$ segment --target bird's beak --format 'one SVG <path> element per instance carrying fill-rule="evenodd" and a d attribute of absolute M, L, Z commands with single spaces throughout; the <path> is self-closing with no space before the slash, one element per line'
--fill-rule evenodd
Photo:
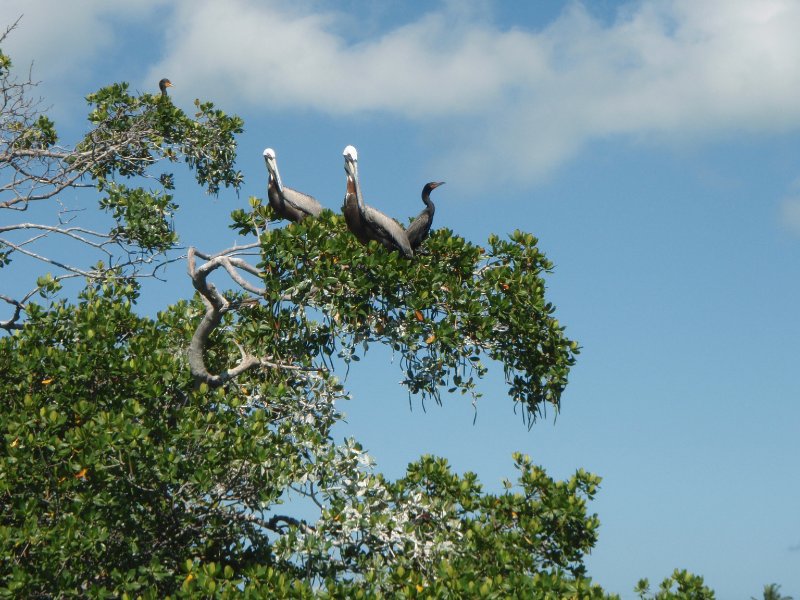
<path fill-rule="evenodd" d="M 440 186 L 445 184 L 447 182 L 437 182 L 431 187 L 436 188 Z"/>
<path fill-rule="evenodd" d="M 345 169 L 348 175 L 353 181 L 356 192 L 357 201 L 360 206 L 364 205 L 359 182 L 357 159 L 356 161 L 349 157 L 345 159 Z"/>
<path fill-rule="evenodd" d="M 277 166 L 275 158 L 265 156 L 265 161 L 270 175 L 274 180 L 280 192 L 283 192 L 283 188 L 281 178 Z"/>
<path fill-rule="evenodd" d="M 364 203 L 362 195 L 362 192 L 359 180 L 357 162 L 354 165 L 354 182 L 356 190 L 356 194 L 359 206 L 363 209 L 364 207 Z"/>
<path fill-rule="evenodd" d="M 168 81 L 165 85 L 165 87 L 174 87 L 174 83 L 173 85 L 172 83 Z"/>

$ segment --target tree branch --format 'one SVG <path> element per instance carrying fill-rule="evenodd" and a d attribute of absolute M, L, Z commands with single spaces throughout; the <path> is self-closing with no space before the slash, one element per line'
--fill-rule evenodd
<path fill-rule="evenodd" d="M 191 246 L 187 252 L 188 272 L 194 287 L 202 297 L 206 310 L 193 336 L 188 349 L 188 359 L 192 375 L 198 383 L 205 383 L 211 387 L 218 387 L 248 370 L 258 366 L 277 369 L 319 373 L 321 369 L 276 362 L 270 357 L 260 357 L 250 354 L 240 346 L 241 359 L 235 366 L 216 375 L 210 373 L 205 364 L 204 354 L 210 335 L 220 324 L 225 313 L 238 307 L 241 303 L 231 304 L 207 279 L 208 275 L 219 267 L 223 267 L 237 284 L 244 289 L 261 296 L 266 295 L 266 289 L 253 286 L 243 279 L 236 269 L 238 267 L 253 274 L 258 274 L 257 270 L 243 260 L 226 256 L 226 253 L 231 254 L 253 246 L 235 247 L 212 256 L 199 252 Z M 209 260 L 197 269 L 195 256 Z"/>
<path fill-rule="evenodd" d="M 22 246 L 22 244 L 18 245 L 12 243 L 7 240 L 3 240 L 2 243 L 12 249 L 25 255 L 35 259 L 55 266 L 69 272 L 87 277 L 91 277 L 91 273 L 66 264 L 25 249 Z M 37 236 L 37 238 L 33 238 L 33 240 L 29 240 L 23 243 L 28 243 L 42 236 Z"/>
<path fill-rule="evenodd" d="M 24 308 L 22 303 L 14 299 L 1 294 L 0 295 L 0 300 L 12 305 L 15 307 L 13 315 L 10 319 L 4 321 L 0 321 L 0 328 L 9 331 L 13 329 L 22 329 L 22 325 L 17 322 Z"/>

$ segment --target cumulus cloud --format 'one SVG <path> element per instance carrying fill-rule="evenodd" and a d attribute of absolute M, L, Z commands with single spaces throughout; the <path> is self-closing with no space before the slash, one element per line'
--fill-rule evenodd
<path fill-rule="evenodd" d="M 800 4 L 792 0 L 647 0 L 622 4 L 610 19 L 599 19 L 581 2 L 568 3 L 558 18 L 534 28 L 497 26 L 491 16 L 491 3 L 446 1 L 397 22 L 376 26 L 356 10 L 333 9 L 323 0 L 234 0 L 224 3 L 211 0 L 129 3 L 83 0 L 84 12 L 51 0 L 35 3 L 6 0 L 20 10 L 47 11 L 52 37 L 48 45 L 58 66 L 76 57 L 57 49 L 76 48 L 78 61 L 109 42 L 108 15 L 124 7 L 131 15 L 154 14 L 156 7 L 171 11 L 164 32 L 163 58 L 151 67 L 141 85 L 171 73 L 176 81 L 175 97 L 190 89 L 194 96 L 212 98 L 238 112 L 297 109 L 318 111 L 335 117 L 386 114 L 409 120 L 427 132 L 445 132 L 435 136 L 443 172 L 476 177 L 490 169 L 498 179 L 525 184 L 545 176 L 576 154 L 591 139 L 613 136 L 644 138 L 702 138 L 730 132 L 788 131 L 800 126 L 800 73 L 795 64 L 800 51 Z"/>
<path fill-rule="evenodd" d="M 35 78 L 49 81 L 62 79 L 79 80 L 87 76 L 101 51 L 113 44 L 119 31 L 115 31 L 114 24 L 132 19 L 142 19 L 152 15 L 154 8 L 165 4 L 168 0 L 143 0 L 135 2 L 111 2 L 107 0 L 76 0 L 72 2 L 64 2 L 60 0 L 3 0 L 0 24 L 4 30 L 20 17 L 19 29 L 10 35 L 4 43 L 4 49 L 20 67 L 35 63 Z"/>
<path fill-rule="evenodd" d="M 524 182 L 543 176 L 578 151 L 588 139 L 612 135 L 655 136 L 708 136 L 720 131 L 787 130 L 800 125 L 800 74 L 794 60 L 800 53 L 800 5 L 791 0 L 705 0 L 658 0 L 624 5 L 610 22 L 599 21 L 581 3 L 570 4 L 556 20 L 539 30 L 501 29 L 450 2 L 405 24 L 361 39 L 357 15 L 319 9 L 318 5 L 239 0 L 224 4 L 206 0 L 181 4 L 175 19 L 180 32 L 171 32 L 164 61 L 152 69 L 151 78 L 162 72 L 181 72 L 181 80 L 194 89 L 206 86 L 211 97 L 224 96 L 259 107 L 312 109 L 335 115 L 353 115 L 369 111 L 392 113 L 434 128 L 443 118 L 453 130 L 454 143 L 444 161 L 467 166 L 471 172 L 479 163 L 509 180 Z"/>
<path fill-rule="evenodd" d="M 369 111 L 386 111 L 414 118 L 481 113 L 491 102 L 500 102 L 519 71 L 535 68 L 529 57 L 537 52 L 536 41 L 518 33 L 502 34 L 463 20 L 472 12 L 449 10 L 425 14 L 412 23 L 391 29 L 372 39 L 351 38 L 358 33 L 359 21 L 355 15 L 334 12 L 306 11 L 278 3 L 258 3 L 251 0 L 238 0 L 225 4 L 208 1 L 183 4 L 174 20 L 179 26 L 167 39 L 167 57 L 150 72 L 177 72 L 192 85 L 216 86 L 213 92 L 260 106 L 310 108 L 338 115 Z"/>

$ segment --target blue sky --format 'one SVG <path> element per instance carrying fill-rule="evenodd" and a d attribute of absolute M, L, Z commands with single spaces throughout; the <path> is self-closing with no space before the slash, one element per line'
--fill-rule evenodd
<path fill-rule="evenodd" d="M 588 561 L 590 574 L 607 589 L 629 597 L 638 578 L 660 579 L 677 566 L 702 574 L 721 598 L 748 598 L 770 582 L 780 583 L 784 593 L 800 597 L 800 382 L 798 378 L 800 277 L 800 2 L 773 0 L 503 3 L 490 1 L 392 2 L 149 0 L 133 3 L 0 0 L 3 18 L 24 14 L 21 26 L 3 46 L 19 66 L 33 62 L 40 89 L 65 139 L 84 130 L 83 95 L 112 81 L 128 80 L 135 89 L 154 91 L 158 78 L 171 77 L 173 101 L 187 109 L 198 96 L 246 119 L 238 162 L 247 179 L 241 196 L 225 192 L 216 200 L 193 189 L 182 196 L 177 225 L 184 241 L 214 252 L 236 241 L 224 218 L 251 195 L 264 196 L 263 147 L 275 147 L 284 182 L 338 210 L 344 189 L 341 153 L 346 144 L 356 145 L 366 200 L 402 220 L 420 211 L 419 190 L 427 180 L 448 181 L 435 195 L 437 224 L 480 243 L 492 232 L 532 231 L 557 269 L 547 282 L 560 320 L 584 347 L 555 424 L 551 416 L 527 432 L 495 372 L 484 384 L 475 427 L 473 408 L 459 396 L 422 411 L 397 383 L 401 372 L 379 351 L 349 375 L 348 421 L 336 433 L 359 438 L 389 475 L 399 476 L 408 462 L 427 451 L 448 457 L 458 471 L 474 470 L 489 490 L 499 490 L 501 478 L 512 475 L 511 452 L 523 450 L 559 478 L 585 467 L 605 478 L 594 507 L 602 522 L 600 541 Z M 173 267 L 167 284 L 149 288 L 141 307 L 151 311 L 191 292 L 182 264 Z"/>

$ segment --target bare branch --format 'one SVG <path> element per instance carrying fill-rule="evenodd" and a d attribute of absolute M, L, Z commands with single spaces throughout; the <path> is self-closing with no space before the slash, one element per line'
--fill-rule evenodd
<path fill-rule="evenodd" d="M 24 308 L 23 304 L 16 300 L 0 294 L 0 300 L 1 300 L 15 307 L 13 315 L 10 319 L 4 321 L 0 321 L 0 328 L 9 331 L 13 329 L 21 329 L 22 325 L 18 321 Z"/>
<path fill-rule="evenodd" d="M 194 249 L 194 254 L 198 257 L 204 260 L 211 260 L 218 257 L 223 256 L 233 257 L 244 253 L 249 250 L 260 247 L 260 245 L 257 241 L 252 243 L 239 246 L 238 245 L 225 249 L 215 254 L 211 255 L 205 253 L 197 249 Z M 254 274 L 260 275 L 260 273 L 252 267 L 254 270 Z"/>
<path fill-rule="evenodd" d="M 84 148 L 73 149 L 49 144 L 53 141 L 42 137 L 42 116 L 39 106 L 41 101 L 31 97 L 29 90 L 37 85 L 29 76 L 25 81 L 14 78 L 4 68 L 0 74 L 0 208 L 24 213 L 33 202 L 53 200 L 59 204 L 58 223 L 6 222 L 0 227 L 0 247 L 6 258 L 13 253 L 19 253 L 65 272 L 55 276 L 56 280 L 77 276 L 95 278 L 108 275 L 107 269 L 82 268 L 68 263 L 64 258 L 69 253 L 53 256 L 36 248 L 38 242 L 47 235 L 63 236 L 99 253 L 109 269 L 126 269 L 125 278 L 157 277 L 157 271 L 170 260 L 158 261 L 149 273 L 145 273 L 146 265 L 153 265 L 155 254 L 143 251 L 119 236 L 115 230 L 103 232 L 65 224 L 64 206 L 58 198 L 64 191 L 95 187 L 97 183 L 88 181 L 88 177 L 95 165 L 111 160 L 130 165 L 131 172 L 139 172 L 153 162 L 139 149 L 156 148 L 151 139 L 153 131 L 145 112 L 133 117 L 130 128 L 114 130 L 102 122 L 86 137 L 97 142 Z M 40 233 L 29 238 L 9 237 L 26 230 Z M 17 322 L 21 313 L 16 313 L 7 321 L 0 321 L 7 326 Z M 4 38 L 16 25 L 12 24 L 0 38 Z M 14 300 L 23 310 L 26 300 Z M 158 154 L 158 160 L 164 160 L 164 154 Z"/>
<path fill-rule="evenodd" d="M 278 524 L 282 522 L 287 526 L 291 526 L 299 528 L 305 533 L 310 533 L 315 531 L 314 527 L 309 525 L 304 521 L 289 516 L 281 515 L 273 515 L 265 524 L 266 528 L 267 528 L 278 533 L 282 533 L 282 526 Z"/>
<path fill-rule="evenodd" d="M 21 14 L 11 25 L 7 26 L 4 32 L 0 36 L 0 44 L 4 41 L 10 32 L 17 28 L 22 18 Z"/>
<path fill-rule="evenodd" d="M 237 510 L 236 504 L 226 503 L 212 504 L 204 503 L 200 503 L 201 508 L 211 514 L 219 515 L 225 518 L 247 523 L 255 525 L 260 528 L 280 534 L 285 534 L 289 527 L 295 527 L 307 534 L 315 532 L 315 528 L 304 521 L 285 515 L 275 515 L 267 520 L 251 512 L 243 510 Z"/>
<path fill-rule="evenodd" d="M 36 230 L 63 235 L 70 238 L 97 249 L 103 249 L 103 246 L 113 239 L 112 235 L 102 233 L 79 227 L 73 227 L 65 228 L 33 223 L 20 223 L 18 224 L 0 227 L 0 235 L 9 231 L 24 230 Z M 91 240 L 83 236 L 89 236 L 105 240 L 104 242 L 100 243 Z M 0 239 L 0 242 L 6 243 L 5 240 Z M 107 250 L 106 254 L 111 254 Z"/>
<path fill-rule="evenodd" d="M 245 247 L 235 247 L 213 256 L 198 252 L 192 247 L 187 252 L 188 272 L 194 287 L 202 297 L 206 310 L 193 336 L 188 349 L 188 358 L 191 372 L 198 383 L 205 383 L 211 387 L 218 387 L 248 370 L 258 366 L 267 368 L 305 372 L 322 372 L 320 368 L 311 368 L 278 362 L 271 357 L 260 357 L 250 354 L 240 346 L 241 358 L 235 366 L 217 375 L 210 374 L 205 364 L 204 354 L 209 337 L 220 323 L 225 313 L 238 307 L 242 303 L 234 304 L 226 299 L 207 278 L 210 273 L 220 267 L 224 267 L 234 281 L 244 289 L 263 296 L 267 290 L 250 285 L 236 272 L 236 265 L 254 274 L 259 273 L 252 266 L 239 259 L 225 257 L 224 252 L 233 253 L 240 251 Z M 195 256 L 207 257 L 208 262 L 197 268 Z"/>
<path fill-rule="evenodd" d="M 23 244 L 14 244 L 6 240 L 3 240 L 3 244 L 20 253 L 45 263 L 47 263 L 60 268 L 66 271 L 87 277 L 91 277 L 92 273 L 77 268 L 28 250 L 22 247 Z M 38 237 L 27 241 L 24 243 L 28 243 L 43 236 L 36 236 Z"/>
<path fill-rule="evenodd" d="M 241 259 L 231 259 L 226 256 L 216 256 L 201 267 L 198 271 L 206 275 L 220 266 L 224 267 L 233 280 L 242 288 L 256 295 L 263 296 L 266 292 L 266 288 L 259 288 L 249 283 L 240 275 L 236 269 L 238 267 L 255 275 L 260 275 L 259 271 Z"/>
<path fill-rule="evenodd" d="M 181 250 L 174 245 L 175 236 L 169 218 L 174 206 L 170 173 L 154 173 L 152 166 L 184 161 L 202 186 L 215 195 L 222 186 L 239 188 L 242 175 L 233 169 L 236 147 L 233 134 L 240 132 L 241 120 L 203 106 L 193 119 L 181 111 L 170 112 L 161 98 L 150 94 L 130 95 L 125 84 L 111 86 L 90 97 L 92 128 L 72 146 L 62 144 L 41 100 L 31 93 L 37 85 L 29 72 L 20 76 L 9 69 L 4 55 L 0 72 L 0 215 L 4 210 L 37 213 L 23 223 L 3 218 L 0 227 L 0 260 L 8 273 L 18 266 L 11 260 L 20 254 L 53 267 L 53 280 L 78 276 L 94 280 L 106 277 L 132 279 L 159 276 L 159 270 Z M 92 225 L 92 229 L 72 226 L 74 215 L 65 216 L 64 197 L 90 187 L 103 196 L 99 207 L 109 213 L 109 227 Z M 242 289 L 262 297 L 264 289 L 246 280 L 247 276 L 259 277 L 259 271 L 241 258 L 259 245 L 255 244 L 224 250 L 217 261 Z M 43 239 L 49 236 L 78 244 L 90 252 L 86 263 L 79 263 L 73 252 L 49 248 Z M 56 204 L 54 218 L 39 220 L 36 202 L 43 209 Z M 14 301 L 21 307 L 5 324 L 17 323 L 26 304 L 17 297 Z M 15 28 L 19 20 L 0 33 L 1 41 Z M 158 192 L 148 188 L 151 181 L 158 181 Z M 273 364 L 268 359 L 259 359 L 257 364 Z M 28 261 L 20 261 L 19 272 Z"/>

